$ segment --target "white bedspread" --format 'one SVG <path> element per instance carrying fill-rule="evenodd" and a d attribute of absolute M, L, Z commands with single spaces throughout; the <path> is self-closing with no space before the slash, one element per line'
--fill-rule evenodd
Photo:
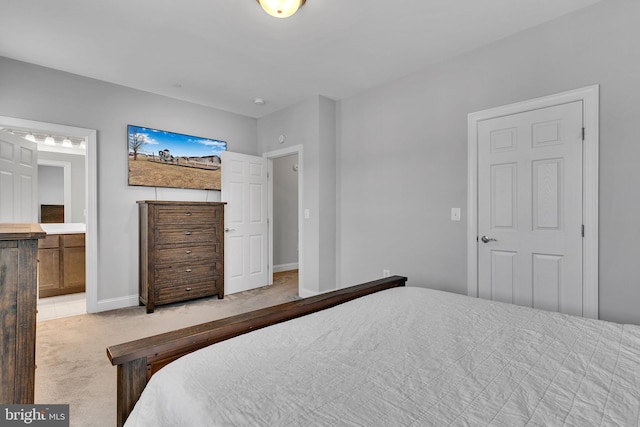
<path fill-rule="evenodd" d="M 574 317 L 409 286 L 381 292 L 330 309 L 240 336 L 185 356 L 160 370 L 150 381 L 125 426 L 439 426 L 639 426 L 640 409 L 640 327 Z"/>

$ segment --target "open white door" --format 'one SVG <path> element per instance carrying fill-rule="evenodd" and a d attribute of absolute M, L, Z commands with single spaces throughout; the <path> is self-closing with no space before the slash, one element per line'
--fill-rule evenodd
<path fill-rule="evenodd" d="M 267 285 L 269 284 L 268 249 L 267 159 L 233 152 L 222 152 L 221 201 L 228 203 L 225 207 L 225 294 L 231 294 Z"/>
<path fill-rule="evenodd" d="M 37 144 L 28 140 L 3 132 L 0 135 L 0 201 L 0 223 L 33 223 L 38 222 L 37 207 Z"/>

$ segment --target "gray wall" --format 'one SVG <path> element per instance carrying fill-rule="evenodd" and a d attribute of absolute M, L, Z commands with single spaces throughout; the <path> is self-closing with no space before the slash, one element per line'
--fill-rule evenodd
<path fill-rule="evenodd" d="M 336 110 L 335 102 L 321 96 L 317 96 L 258 120 L 258 151 L 264 153 L 298 145 L 303 145 L 303 154 L 300 162 L 303 175 L 303 209 L 309 209 L 310 215 L 300 227 L 303 231 L 303 246 L 300 253 L 302 269 L 301 275 L 303 279 L 302 294 L 309 295 L 336 288 L 336 258 L 335 254 L 336 232 L 335 162 L 336 136 L 335 118 Z M 286 140 L 282 146 L 278 141 L 278 135 L 285 135 Z"/>
<path fill-rule="evenodd" d="M 383 268 L 408 276 L 411 284 L 466 293 L 466 241 L 467 113 L 600 83 L 600 314 L 603 319 L 640 323 L 640 287 L 635 266 L 640 258 L 640 216 L 637 130 L 640 113 L 640 53 L 638 49 L 640 4 L 637 0 L 605 0 L 593 6 L 337 103 L 319 96 L 258 120 L 15 61 L 0 57 L 0 115 L 98 129 L 99 300 L 110 300 L 135 295 L 137 284 L 137 199 L 219 200 L 219 193 L 132 187 L 126 185 L 127 153 L 125 130 L 127 123 L 228 140 L 230 150 L 254 155 L 283 148 L 276 140 L 281 133 L 288 136 L 284 146 L 301 144 L 304 148 L 304 208 L 310 209 L 311 217 L 304 221 L 304 279 L 310 293 L 333 289 L 336 276 L 342 286 L 380 277 Z M 462 207 L 462 222 L 450 222 L 450 207 Z"/>
<path fill-rule="evenodd" d="M 138 279 L 138 221 L 136 201 L 145 199 L 219 201 L 220 192 L 212 191 L 165 189 L 145 187 L 131 187 L 127 185 L 127 155 L 126 124 L 134 124 L 200 136 L 226 140 L 229 150 L 247 154 L 256 154 L 256 120 L 243 116 L 119 86 L 0 57 L 0 115 L 73 126 L 97 130 L 98 192 L 98 308 L 132 302 L 131 296 L 137 295 Z"/>
<path fill-rule="evenodd" d="M 86 221 L 84 213 L 86 203 L 85 190 L 86 175 L 85 168 L 85 156 L 76 154 L 50 152 L 46 151 L 38 151 L 38 158 L 43 159 L 68 162 L 71 164 L 71 222 L 76 223 L 83 223 Z M 39 199 L 45 197 L 40 186 L 40 175 L 39 178 Z M 63 174 L 63 167 L 57 168 L 59 173 Z M 63 195 L 63 187 L 59 189 Z M 62 181 L 61 185 L 65 184 Z M 63 197 L 62 202 L 65 202 Z M 40 203 L 44 203 L 42 200 Z"/>
<path fill-rule="evenodd" d="M 273 159 L 273 244 L 273 258 L 274 272 L 277 268 L 281 271 L 287 270 L 286 266 L 298 263 L 298 172 L 292 167 L 298 163 L 298 155 L 289 155 Z M 284 266 L 286 268 L 278 268 Z"/>
<path fill-rule="evenodd" d="M 338 179 L 339 279 L 345 285 L 379 277 L 383 268 L 409 276 L 410 284 L 466 293 L 467 113 L 595 84 L 600 84 L 600 264 L 599 289 L 600 315 L 603 319 L 640 324 L 640 288 L 637 265 L 640 258 L 640 199 L 637 194 L 640 183 L 637 162 L 640 152 L 637 134 L 640 117 L 640 2 L 633 0 L 606 0 L 593 6 L 461 56 L 419 73 L 387 84 L 340 102 L 338 117 Z M 462 222 L 450 222 L 451 207 L 462 207 Z"/>

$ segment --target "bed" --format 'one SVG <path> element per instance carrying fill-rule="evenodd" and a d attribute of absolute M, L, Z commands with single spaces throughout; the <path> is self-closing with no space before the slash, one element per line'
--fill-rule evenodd
<path fill-rule="evenodd" d="M 640 326 L 625 325 L 565 315 L 417 287 L 405 287 L 406 277 L 392 277 L 323 295 L 200 326 L 109 348 L 108 355 L 118 367 L 119 423 L 128 426 L 302 426 L 369 426 L 378 425 L 427 426 L 466 425 L 475 426 L 575 426 L 598 425 L 638 426 L 640 422 Z"/>

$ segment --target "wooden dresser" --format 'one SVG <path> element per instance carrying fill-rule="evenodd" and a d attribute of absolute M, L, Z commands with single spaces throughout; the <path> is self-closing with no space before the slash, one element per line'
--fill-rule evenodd
<path fill-rule="evenodd" d="M 138 201 L 139 211 L 139 251 L 140 257 L 139 297 L 141 305 L 146 305 L 147 313 L 152 313 L 157 305 L 165 304 L 216 295 L 222 299 L 224 295 L 224 203 L 208 202 Z"/>
<path fill-rule="evenodd" d="M 45 233 L 38 224 L 0 224 L 0 404 L 34 404 L 35 351 L 37 296 L 37 261 L 38 239 L 45 237 Z"/>

